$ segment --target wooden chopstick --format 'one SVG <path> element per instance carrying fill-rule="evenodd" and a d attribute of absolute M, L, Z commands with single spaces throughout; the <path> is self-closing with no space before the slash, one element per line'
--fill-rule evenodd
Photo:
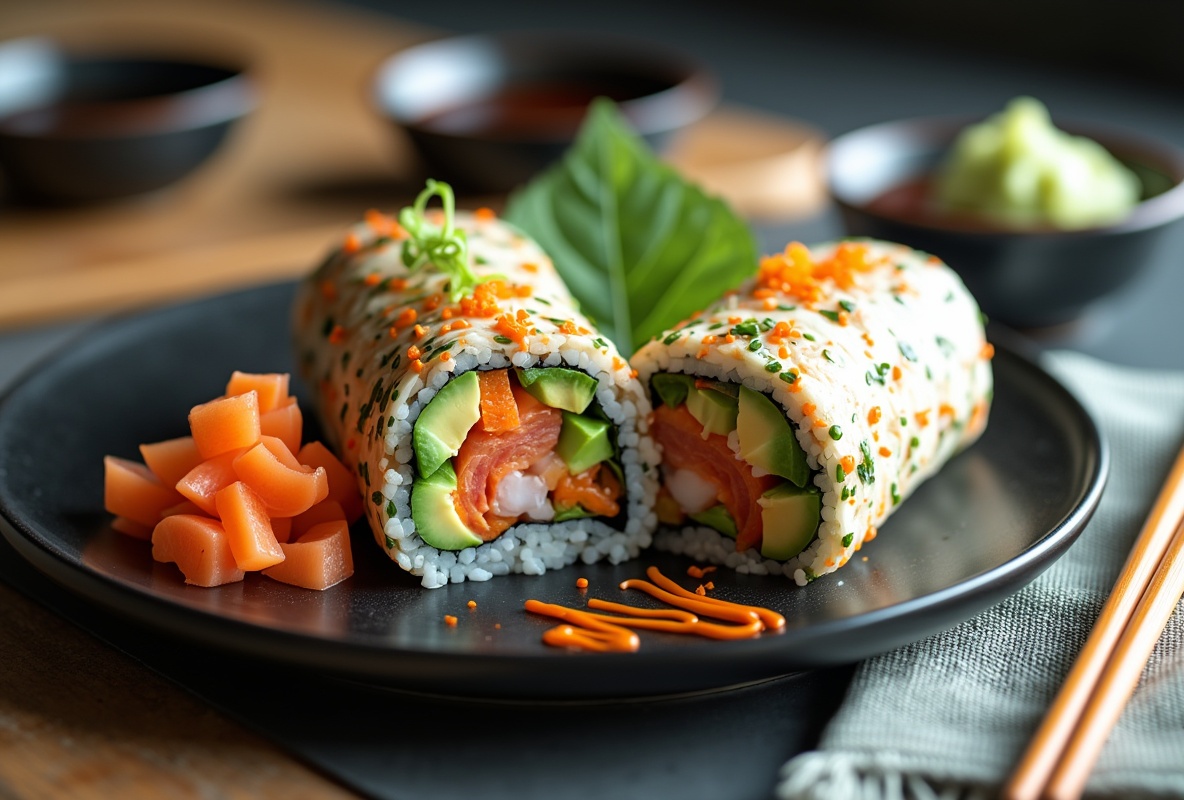
<path fill-rule="evenodd" d="M 1169 473 L 1097 621 L 1046 716 L 1002 791 L 1006 800 L 1035 800 L 1039 798 L 1066 798 L 1077 797 L 1108 734 L 1136 684 L 1142 669 L 1184 587 L 1184 448 Z"/>
<path fill-rule="evenodd" d="M 1109 734 L 1138 683 L 1146 663 L 1184 591 L 1184 524 L 1180 524 L 1162 560 L 1105 668 L 1045 790 L 1044 796 L 1053 800 L 1068 800 L 1081 795 L 1093 766 Z"/>

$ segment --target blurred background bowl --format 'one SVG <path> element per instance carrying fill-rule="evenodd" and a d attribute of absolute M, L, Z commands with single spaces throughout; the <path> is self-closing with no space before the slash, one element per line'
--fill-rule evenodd
<path fill-rule="evenodd" d="M 409 47 L 386 59 L 376 71 L 372 88 L 376 111 L 410 139 L 420 158 L 423 176 L 445 180 L 464 191 L 502 193 L 521 184 L 555 161 L 574 140 L 591 99 L 608 96 L 652 148 L 661 153 L 676 133 L 707 115 L 719 102 L 719 87 L 710 69 L 689 56 L 649 42 L 622 37 L 541 31 L 483 34 L 449 37 Z"/>
<path fill-rule="evenodd" d="M 243 65 L 184 58 L 115 52 L 74 53 L 45 38 L 31 37 L 0 43 L 0 162 L 6 193 L 14 202 L 40 204 L 79 204 L 106 201 L 150 192 L 173 184 L 196 170 L 218 150 L 235 124 L 256 107 L 256 84 Z"/>
<path fill-rule="evenodd" d="M 1064 131 L 1093 138 L 1138 174 L 1143 185 L 1142 201 L 1121 221 L 1104 226 L 1073 230 L 1045 228 L 1007 229 L 925 210 L 929 179 L 959 132 L 984 117 L 930 117 L 889 122 L 860 128 L 833 138 L 828 145 L 826 159 L 827 191 L 837 206 L 846 234 L 896 241 L 936 255 L 956 269 L 989 318 L 1021 329 L 1043 329 L 1077 320 L 1094 305 L 1134 285 L 1167 229 L 1184 217 L 1184 152 L 1171 144 L 1131 132 L 1053 118 L 1053 123 Z"/>

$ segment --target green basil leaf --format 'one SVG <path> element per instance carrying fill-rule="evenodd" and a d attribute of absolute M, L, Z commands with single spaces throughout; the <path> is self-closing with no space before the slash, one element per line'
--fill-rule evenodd
<path fill-rule="evenodd" d="M 709 195 L 660 160 L 633 130 L 611 100 L 599 97 L 591 106 L 577 139 L 559 162 L 510 195 L 503 217 L 536 240 L 549 255 L 582 309 L 623 352 L 630 355 L 636 347 L 699 310 L 755 272 L 758 260 L 756 239 L 747 224 L 721 199 Z"/>

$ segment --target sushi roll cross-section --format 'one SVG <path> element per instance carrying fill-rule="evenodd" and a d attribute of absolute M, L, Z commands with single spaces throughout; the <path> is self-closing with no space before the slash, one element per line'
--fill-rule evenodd
<path fill-rule="evenodd" d="M 795 241 L 780 253 L 762 259 L 757 275 L 707 308 L 644 344 L 631 361 L 654 398 L 653 437 L 662 454 L 662 486 L 656 503 L 662 525 L 655 537 L 656 547 L 757 574 L 783 573 L 803 585 L 846 564 L 918 485 L 980 436 L 987 423 L 992 392 L 991 354 L 979 308 L 955 272 L 938 258 L 890 242 L 846 240 L 809 247 Z"/>
<path fill-rule="evenodd" d="M 531 239 L 487 210 L 457 211 L 448 185 L 433 182 L 398 218 L 371 211 L 299 286 L 292 323 L 301 376 L 315 389 L 317 415 L 344 462 L 353 469 L 367 502 L 366 515 L 377 543 L 388 556 L 430 588 L 511 573 L 538 574 L 576 562 L 627 561 L 649 545 L 656 522 L 657 456 L 648 433 L 650 407 L 647 395 L 627 361 L 579 310 L 545 253 Z M 437 196 L 444 208 L 426 207 Z"/>

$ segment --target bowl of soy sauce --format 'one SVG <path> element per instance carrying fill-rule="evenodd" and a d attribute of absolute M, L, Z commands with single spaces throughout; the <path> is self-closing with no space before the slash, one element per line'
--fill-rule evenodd
<path fill-rule="evenodd" d="M 375 71 L 371 88 L 375 111 L 410 140 L 418 156 L 419 176 L 446 180 L 461 192 L 504 193 L 522 184 L 557 160 L 575 139 L 591 100 L 601 97 L 612 99 L 627 121 L 660 154 L 682 130 L 706 116 L 719 102 L 719 83 L 710 68 L 692 56 L 652 42 L 629 37 L 561 31 L 510 31 L 447 37 L 414 45 L 385 58 Z"/>

